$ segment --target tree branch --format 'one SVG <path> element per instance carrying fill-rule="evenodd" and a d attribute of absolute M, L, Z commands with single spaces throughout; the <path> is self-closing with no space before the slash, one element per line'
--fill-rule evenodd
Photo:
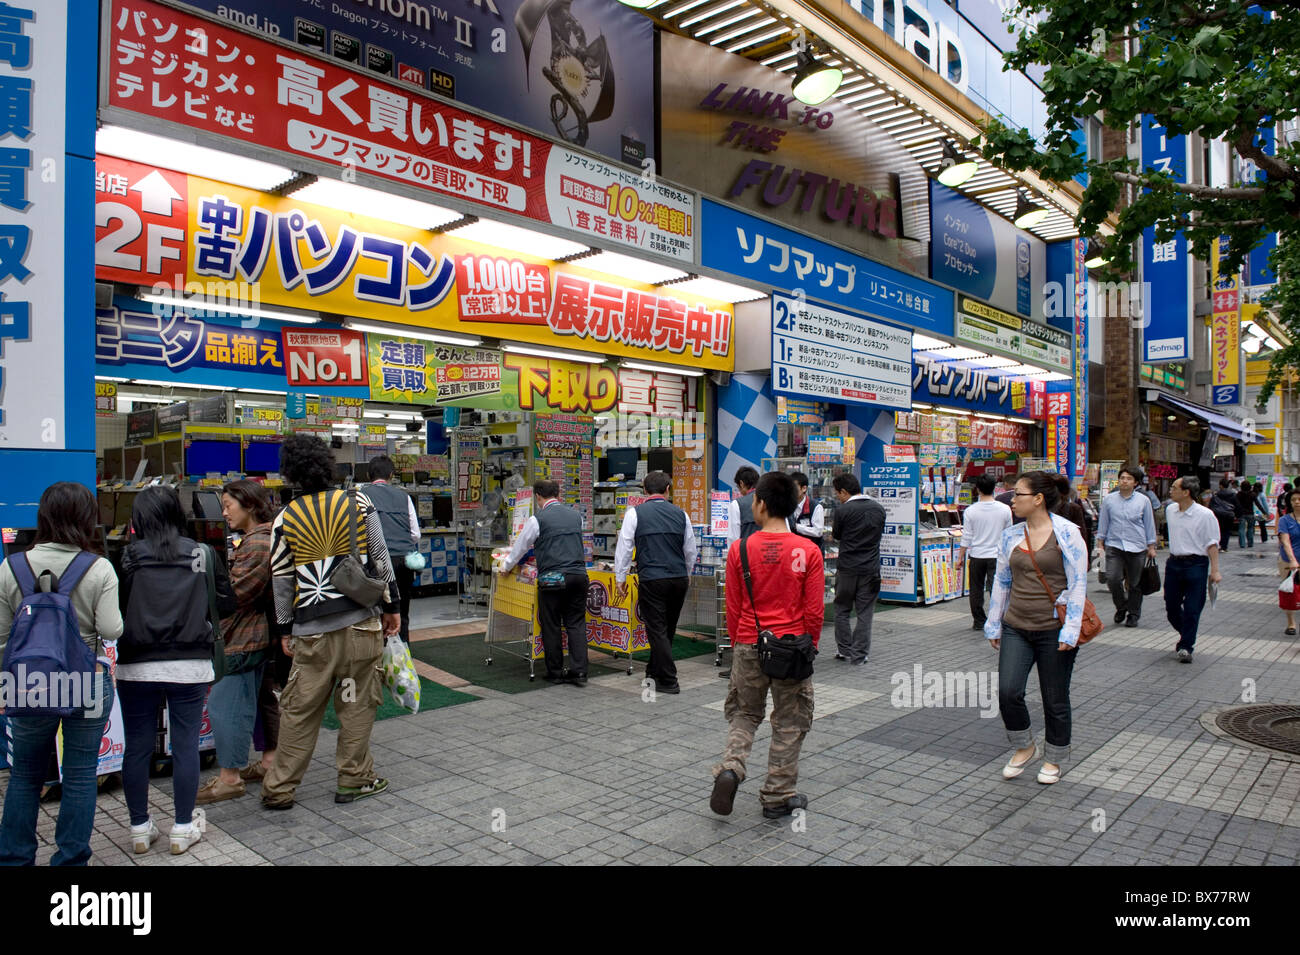
<path fill-rule="evenodd" d="M 1175 191 L 1199 198 L 1234 200 L 1251 200 L 1263 198 L 1266 194 L 1264 188 L 1254 187 L 1221 188 L 1195 184 L 1171 182 L 1170 184 Z M 1110 174 L 1118 181 L 1139 186 L 1149 186 L 1150 182 L 1146 177 L 1124 172 L 1115 171 Z"/>
<path fill-rule="evenodd" d="M 1274 178 L 1289 179 L 1300 179 L 1295 168 L 1290 164 L 1266 153 L 1260 146 L 1255 145 L 1254 140 L 1255 133 L 1251 130 L 1247 129 L 1240 134 L 1233 145 L 1239 154 L 1254 161 L 1257 166 Z"/>

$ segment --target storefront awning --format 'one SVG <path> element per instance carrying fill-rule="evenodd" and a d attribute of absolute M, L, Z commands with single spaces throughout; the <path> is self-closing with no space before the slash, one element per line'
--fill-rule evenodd
<path fill-rule="evenodd" d="M 1257 432 L 1250 431 L 1249 436 L 1245 425 L 1241 422 L 1213 411 L 1203 406 L 1160 392 L 1148 392 L 1155 395 L 1154 401 L 1173 410 L 1192 415 L 1206 422 L 1216 431 L 1235 440 L 1247 440 L 1253 443 L 1258 437 Z"/>

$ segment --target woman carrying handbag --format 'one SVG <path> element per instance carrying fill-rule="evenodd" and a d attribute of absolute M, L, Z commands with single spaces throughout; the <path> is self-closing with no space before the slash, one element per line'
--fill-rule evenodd
<path fill-rule="evenodd" d="M 1059 503 L 1059 491 L 1053 475 L 1037 470 L 1021 476 L 1016 485 L 1012 508 L 1025 523 L 1014 525 L 1003 533 L 985 637 L 999 653 L 999 706 L 1009 740 L 1016 749 L 1003 770 L 1004 779 L 1018 778 L 1037 756 L 1025 694 L 1029 671 L 1037 665 L 1046 726 L 1045 760 L 1037 776 L 1039 784 L 1054 784 L 1060 780 L 1062 762 L 1069 757 L 1072 723 L 1069 689 L 1085 616 L 1088 559 L 1084 542 L 1075 524 L 1053 512 Z M 1094 609 L 1087 615 L 1090 634 L 1100 630 Z M 1063 621 L 1056 607 L 1064 605 Z"/>

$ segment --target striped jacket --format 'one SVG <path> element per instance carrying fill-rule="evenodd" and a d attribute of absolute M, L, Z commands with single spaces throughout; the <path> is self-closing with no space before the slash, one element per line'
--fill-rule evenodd
<path fill-rule="evenodd" d="M 376 608 L 362 607 L 334 587 L 333 574 L 340 558 L 350 553 L 350 536 L 347 518 L 352 512 L 348 492 L 332 490 L 300 496 L 281 511 L 272 525 L 271 564 L 277 621 L 281 624 L 294 623 L 294 634 L 311 634 L 340 629 L 376 615 Z M 384 613 L 398 613 L 398 589 L 384 538 L 379 513 L 364 493 L 354 491 L 358 515 L 357 540 L 361 561 L 370 574 L 388 582 L 381 604 Z"/>
<path fill-rule="evenodd" d="M 265 648 L 269 643 L 269 628 L 267 612 L 273 605 L 271 582 L 271 523 L 256 526 L 241 538 L 231 552 L 229 571 L 231 587 L 238 606 L 237 612 L 223 621 L 225 648 L 228 654 L 251 652 Z"/>

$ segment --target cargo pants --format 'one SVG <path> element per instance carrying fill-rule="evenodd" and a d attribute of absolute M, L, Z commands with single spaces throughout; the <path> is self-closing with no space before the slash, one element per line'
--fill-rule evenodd
<path fill-rule="evenodd" d="M 383 647 L 381 620 L 374 617 L 352 626 L 314 636 L 297 636 L 292 668 L 279 700 L 281 714 L 278 743 L 274 762 L 262 784 L 262 799 L 270 804 L 291 802 L 312 758 L 323 717 L 331 697 L 340 726 L 336 746 L 337 783 L 339 787 L 361 787 L 375 778 L 369 742 L 382 692 L 381 658 Z"/>
<path fill-rule="evenodd" d="M 767 778 L 759 794 L 765 808 L 777 808 L 797 792 L 798 762 L 801 746 L 812 722 L 814 703 L 812 678 L 801 681 L 775 680 L 762 673 L 756 646 L 752 644 L 736 644 L 734 648 L 728 694 L 724 706 L 724 714 L 729 724 L 729 734 L 722 762 L 712 769 L 715 777 L 725 770 L 733 770 L 742 782 L 746 777 L 746 763 L 752 747 L 756 729 L 763 722 L 769 688 L 772 694 L 773 710 L 770 718 L 772 729 Z"/>

